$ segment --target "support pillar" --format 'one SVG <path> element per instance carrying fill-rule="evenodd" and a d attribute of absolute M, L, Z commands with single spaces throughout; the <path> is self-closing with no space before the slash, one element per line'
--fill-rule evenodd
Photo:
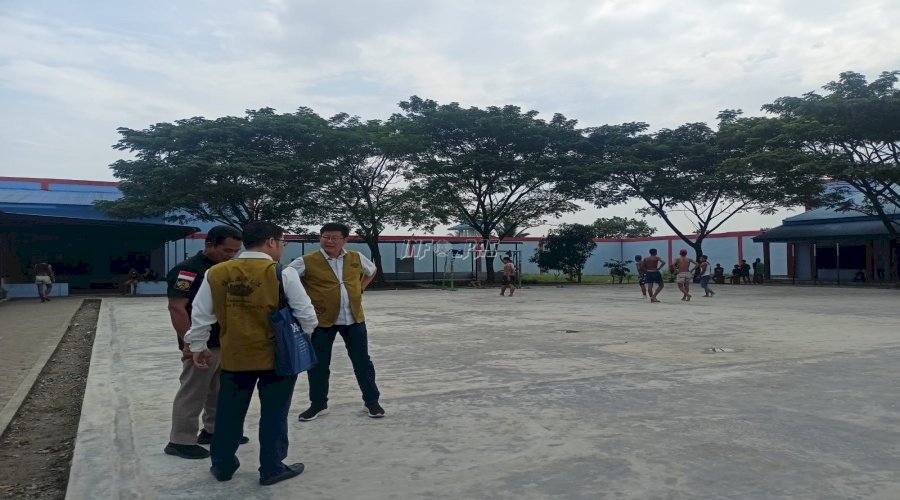
<path fill-rule="evenodd" d="M 837 285 L 840 286 L 841 282 L 840 274 L 841 270 L 840 261 L 840 242 L 835 242 L 836 263 L 837 281 Z"/>

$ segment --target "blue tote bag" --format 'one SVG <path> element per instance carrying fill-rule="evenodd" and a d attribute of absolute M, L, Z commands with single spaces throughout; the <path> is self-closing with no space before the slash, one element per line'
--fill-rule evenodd
<path fill-rule="evenodd" d="M 317 360 L 309 335 L 303 332 L 293 315 L 285 297 L 282 274 L 283 269 L 280 264 L 276 264 L 276 273 L 279 284 L 279 308 L 270 316 L 275 342 L 275 374 L 282 376 L 294 375 L 307 371 L 316 365 Z"/>

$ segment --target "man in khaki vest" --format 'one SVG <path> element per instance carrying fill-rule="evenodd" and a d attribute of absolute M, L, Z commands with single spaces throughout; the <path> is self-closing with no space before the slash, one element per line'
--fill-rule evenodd
<path fill-rule="evenodd" d="M 299 421 L 309 421 L 327 413 L 327 406 L 332 348 L 337 334 L 341 335 L 347 349 L 362 396 L 368 417 L 382 418 L 386 413 L 379 403 L 380 394 L 375 381 L 375 369 L 368 352 L 367 332 L 362 304 L 362 292 L 375 277 L 377 268 L 369 259 L 357 252 L 343 249 L 351 229 L 342 223 L 327 223 L 320 230 L 320 249 L 294 260 L 290 266 L 297 270 L 315 308 L 319 326 L 312 334 L 312 343 L 318 359 L 318 364 L 307 372 L 311 406 L 299 415 Z"/>
<path fill-rule="evenodd" d="M 304 468 L 303 463 L 283 464 L 288 448 L 287 419 L 297 375 L 281 376 L 274 373 L 275 345 L 269 315 L 279 307 L 279 285 L 275 268 L 284 251 L 283 228 L 268 222 L 252 222 L 243 228 L 245 251 L 238 258 L 210 267 L 194 300 L 190 329 L 185 336 L 196 367 L 208 369 L 214 357 L 207 345 L 211 326 L 218 321 L 220 345 L 221 371 L 215 426 L 210 452 L 212 464 L 211 473 L 220 481 L 229 481 L 240 464 L 235 454 L 242 436 L 244 421 L 255 386 L 259 389 L 261 413 L 259 424 L 260 462 L 260 484 L 268 485 L 300 475 Z M 286 267 L 282 273 L 286 300 L 304 331 L 313 331 L 317 325 L 316 314 L 295 270 Z"/>

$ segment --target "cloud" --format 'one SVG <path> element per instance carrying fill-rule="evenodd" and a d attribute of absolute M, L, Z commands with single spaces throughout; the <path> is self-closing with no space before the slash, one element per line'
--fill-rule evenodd
<path fill-rule="evenodd" d="M 549 116 L 558 111 L 586 126 L 644 120 L 654 129 L 698 121 L 712 122 L 721 108 L 740 108 L 749 114 L 760 114 L 759 107 L 779 97 L 815 90 L 847 69 L 862 72 L 871 78 L 886 70 L 899 69 L 900 13 L 888 0 L 762 0 L 751 2 L 632 0 L 517 0 L 475 1 L 351 0 L 336 2 L 270 0 L 261 2 L 230 0 L 167 1 L 97 5 L 53 0 L 39 3 L 11 0 L 0 6 L 0 102 L 6 112 L 0 116 L 0 175 L 73 176 L 108 180 L 116 127 L 142 128 L 152 123 L 196 116 L 217 117 L 267 105 L 286 112 L 305 105 L 326 116 L 343 111 L 369 118 L 384 118 L 397 111 L 396 103 L 413 95 L 475 106 L 514 104 Z"/>

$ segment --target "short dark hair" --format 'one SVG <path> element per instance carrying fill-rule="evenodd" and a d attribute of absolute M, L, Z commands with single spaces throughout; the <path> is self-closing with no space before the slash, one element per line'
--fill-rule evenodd
<path fill-rule="evenodd" d="M 205 239 L 205 243 L 217 246 L 222 244 L 227 238 L 231 238 L 240 241 L 244 240 L 241 231 L 234 227 L 226 225 L 218 225 L 213 227 L 208 231 Z"/>
<path fill-rule="evenodd" d="M 284 234 L 284 229 L 273 223 L 265 221 L 254 221 L 245 225 L 243 229 L 244 244 L 247 248 L 259 246 L 270 238 L 281 239 Z"/>
<path fill-rule="evenodd" d="M 708 256 L 706 255 L 701 255 L 701 258 L 705 260 L 708 260 Z"/>
<path fill-rule="evenodd" d="M 320 230 L 320 234 L 329 231 L 340 231 L 344 238 L 348 237 L 350 233 L 350 227 L 345 224 L 337 222 L 330 222 L 323 225 Z"/>
<path fill-rule="evenodd" d="M 635 260 L 638 261 L 636 260 L 641 260 L 642 258 L 642 256 L 640 255 L 635 255 Z"/>
<path fill-rule="evenodd" d="M 649 251 L 650 255 L 654 255 L 653 256 L 657 255 L 657 249 L 653 248 L 652 247 Z"/>

